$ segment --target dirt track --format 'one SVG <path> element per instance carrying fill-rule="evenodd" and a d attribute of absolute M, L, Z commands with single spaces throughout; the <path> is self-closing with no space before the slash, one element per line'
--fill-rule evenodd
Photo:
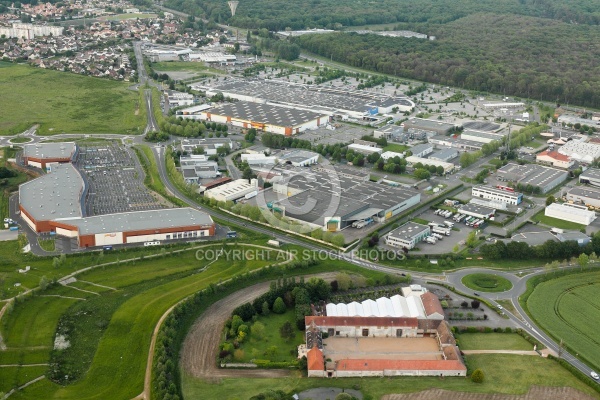
<path fill-rule="evenodd" d="M 289 371 L 285 370 L 263 369 L 221 369 L 216 366 L 216 362 L 223 326 L 235 308 L 254 299 L 269 290 L 270 282 L 263 282 L 238 291 L 212 305 L 199 317 L 190 330 L 182 346 L 180 365 L 185 372 L 195 377 L 206 379 L 232 377 L 259 377 L 268 378 L 289 376 Z M 317 276 L 326 280 L 331 280 L 335 274 L 330 273 L 317 275 Z"/>
<path fill-rule="evenodd" d="M 471 393 L 450 391 L 439 389 L 432 389 L 410 394 L 395 394 L 382 396 L 382 400 L 446 400 L 450 399 L 455 400 L 550 400 L 593 400 L 594 398 L 575 389 L 570 387 L 546 387 L 532 386 L 527 394 L 519 395 Z"/>

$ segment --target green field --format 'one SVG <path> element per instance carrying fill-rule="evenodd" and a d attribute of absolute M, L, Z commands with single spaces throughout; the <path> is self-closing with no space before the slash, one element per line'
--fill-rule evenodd
<path fill-rule="evenodd" d="M 515 333 L 463 333 L 456 336 L 460 346 L 461 350 L 533 350 L 533 346 L 522 337 Z"/>
<path fill-rule="evenodd" d="M 265 326 L 265 332 L 264 337 L 258 337 L 252 334 L 252 326 L 250 326 L 251 332 L 247 340 L 240 347 L 243 353 L 243 357 L 234 358 L 234 362 L 252 362 L 253 359 L 266 359 L 277 362 L 282 361 L 292 361 L 296 359 L 296 355 L 291 355 L 291 351 L 296 350 L 299 344 L 304 343 L 304 333 L 296 329 L 295 322 L 295 314 L 294 310 L 288 309 L 286 313 L 279 315 L 271 312 L 267 317 L 261 316 L 256 320 Z M 280 336 L 279 329 L 288 320 L 294 328 L 295 334 L 295 339 L 285 340 Z M 273 352 L 269 353 L 270 347 L 274 347 Z M 242 357 L 242 352 L 237 354 Z"/>
<path fill-rule="evenodd" d="M 383 150 L 384 152 L 389 151 L 401 153 L 409 149 L 409 147 L 404 145 L 391 143 L 384 147 Z"/>
<path fill-rule="evenodd" d="M 600 326 L 600 272 L 591 272 L 565 276 L 540 283 L 529 297 L 526 304 L 530 313 L 541 327 L 558 341 L 564 340 L 565 345 L 595 368 L 600 371 L 600 339 L 598 333 Z"/>
<path fill-rule="evenodd" d="M 9 141 L 12 143 L 27 143 L 32 141 L 34 139 L 22 136 L 18 136 L 18 137 L 13 138 Z"/>
<path fill-rule="evenodd" d="M 584 225 L 551 217 L 545 216 L 544 214 L 544 210 L 543 210 L 533 216 L 532 216 L 531 220 L 550 227 L 561 228 L 559 229 L 579 230 L 586 227 Z"/>
<path fill-rule="evenodd" d="M 446 390 L 485 393 L 524 394 L 532 385 L 547 386 L 570 386 L 596 397 L 599 395 L 580 381 L 554 361 L 539 357 L 501 354 L 480 354 L 467 356 L 467 361 L 472 369 L 481 368 L 484 372 L 486 378 L 482 384 L 476 384 L 462 377 L 440 379 L 436 377 L 361 378 L 349 378 L 324 380 L 303 378 L 297 373 L 282 379 L 249 379 L 245 378 L 231 379 L 221 379 L 216 383 L 211 383 L 184 375 L 182 377 L 183 394 L 185 399 L 211 399 L 232 400 L 245 399 L 269 389 L 297 392 L 313 387 L 325 386 L 330 387 L 351 388 L 356 385 L 361 388 L 363 395 L 369 394 L 374 399 L 379 399 L 385 394 L 414 392 L 434 388 L 441 388 Z"/>
<path fill-rule="evenodd" d="M 152 63 L 151 65 L 154 70 L 162 72 L 175 71 L 205 72 L 209 71 L 214 73 L 223 74 L 223 71 L 214 68 L 208 67 L 202 62 L 196 62 L 174 61 L 170 61 L 168 62 L 160 62 Z"/>
<path fill-rule="evenodd" d="M 511 289 L 513 285 L 509 280 L 498 275 L 490 274 L 477 273 L 467 275 L 462 278 L 462 283 L 469 288 L 476 290 L 488 292 L 502 292 Z"/>
<path fill-rule="evenodd" d="M 129 83 L 119 82 L 38 68 L 22 65 L 14 65 L 9 68 L 3 68 L 0 78 L 0 111 L 0 134 L 15 134 L 23 131 L 35 124 L 40 124 L 39 133 L 43 135 L 63 133 L 107 133 L 136 134 L 141 132 L 146 122 L 144 107 L 138 111 L 139 93 L 127 89 Z"/>

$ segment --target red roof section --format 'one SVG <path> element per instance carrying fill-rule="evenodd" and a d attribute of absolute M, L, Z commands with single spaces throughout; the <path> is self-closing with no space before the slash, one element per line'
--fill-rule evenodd
<path fill-rule="evenodd" d="M 372 371 L 395 370 L 466 370 L 466 367 L 459 360 L 394 360 L 384 359 L 380 360 L 374 359 L 345 359 L 337 361 L 337 370 L 342 371 Z"/>
<path fill-rule="evenodd" d="M 396 327 L 405 327 L 418 328 L 418 322 L 417 318 L 383 317 L 359 317 L 337 316 L 305 316 L 305 322 L 307 326 L 313 322 L 318 326 L 373 326 Z"/>
<path fill-rule="evenodd" d="M 308 370 L 319 370 L 323 371 L 325 366 L 322 352 L 317 347 L 313 347 L 312 349 L 307 352 L 307 362 Z"/>
<path fill-rule="evenodd" d="M 207 189 L 215 187 L 228 182 L 232 180 L 230 177 L 222 177 L 207 183 L 203 185 L 201 185 Z"/>
<path fill-rule="evenodd" d="M 562 161 L 567 162 L 571 159 L 569 157 L 556 151 L 551 151 L 547 150 L 538 154 L 538 156 L 547 156 L 559 161 Z"/>
<path fill-rule="evenodd" d="M 437 313 L 444 316 L 444 312 L 440 302 L 437 296 L 430 292 L 426 292 L 420 296 L 423 304 L 426 315 L 429 316 L 435 313 Z"/>

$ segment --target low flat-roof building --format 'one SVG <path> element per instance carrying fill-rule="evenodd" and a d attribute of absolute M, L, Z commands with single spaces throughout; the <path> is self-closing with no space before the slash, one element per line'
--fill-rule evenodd
<path fill-rule="evenodd" d="M 272 165 L 276 164 L 278 160 L 276 156 L 267 156 L 263 153 L 255 153 L 253 154 L 241 154 L 241 160 L 251 166 L 254 165 Z"/>
<path fill-rule="evenodd" d="M 250 182 L 246 179 L 238 179 L 204 191 L 204 196 L 215 200 L 224 202 L 237 200 L 243 197 L 247 194 L 254 192 L 258 190 L 258 181 L 255 179 L 251 179 Z"/>
<path fill-rule="evenodd" d="M 600 169 L 596 168 L 587 168 L 583 173 L 579 175 L 579 183 L 588 184 L 594 186 L 600 186 Z"/>
<path fill-rule="evenodd" d="M 201 119 L 209 121 L 227 124 L 243 128 L 254 128 L 261 131 L 290 136 L 304 131 L 310 129 L 316 128 L 327 123 L 330 119 L 326 114 L 303 110 L 266 104 L 257 103 L 242 101 L 234 103 L 222 104 L 207 111 L 201 111 Z"/>
<path fill-rule="evenodd" d="M 170 90 L 164 91 L 165 102 L 172 108 L 183 106 L 189 106 L 194 104 L 194 97 L 192 94 Z"/>
<path fill-rule="evenodd" d="M 374 138 L 384 138 L 389 139 L 401 136 L 404 132 L 404 128 L 393 124 L 387 124 L 375 130 L 373 134 Z"/>
<path fill-rule="evenodd" d="M 429 226 L 420 224 L 413 222 L 408 222 L 388 233 L 385 237 L 385 241 L 387 245 L 395 247 L 404 248 L 411 250 L 420 242 L 425 238 L 431 235 L 431 230 Z"/>
<path fill-rule="evenodd" d="M 453 123 L 448 123 L 436 120 L 425 119 L 419 118 L 411 118 L 404 122 L 403 125 L 405 130 L 412 129 L 423 131 L 430 132 L 436 135 L 445 135 L 452 132 L 456 127 Z"/>
<path fill-rule="evenodd" d="M 587 187 L 574 187 L 568 191 L 566 197 L 568 201 L 571 201 L 576 203 L 580 203 L 586 206 L 591 207 L 600 208 L 600 190 L 595 188 Z"/>
<path fill-rule="evenodd" d="M 433 144 L 427 143 L 425 144 L 419 144 L 412 147 L 408 150 L 412 153 L 412 156 L 422 158 L 434 152 L 434 148 Z"/>
<path fill-rule="evenodd" d="M 584 225 L 588 225 L 596 219 L 596 215 L 594 211 L 589 211 L 587 207 L 573 204 L 563 203 L 565 204 L 553 203 L 545 208 L 545 216 L 559 219 Z"/>
<path fill-rule="evenodd" d="M 413 166 L 416 164 L 420 163 L 424 165 L 432 165 L 437 167 L 440 166 L 444 169 L 444 173 L 451 173 L 455 168 L 455 164 L 451 163 L 440 161 L 428 158 L 423 158 L 414 156 L 410 156 L 405 158 L 409 166 Z"/>
<path fill-rule="evenodd" d="M 277 155 L 279 162 L 284 163 L 290 164 L 296 167 L 301 167 L 313 165 L 318 163 L 319 158 L 319 154 L 311 151 L 303 150 L 292 150 L 283 152 Z"/>
<path fill-rule="evenodd" d="M 212 106 L 208 104 L 200 104 L 202 105 L 197 105 L 183 109 L 176 110 L 174 115 L 180 116 L 184 118 L 191 119 L 201 119 L 201 113 L 210 109 Z"/>
<path fill-rule="evenodd" d="M 591 241 L 591 237 L 579 231 L 564 231 L 556 234 L 557 239 L 562 242 L 573 241 L 577 242 L 579 246 L 585 246 Z"/>
<path fill-rule="evenodd" d="M 503 189 L 480 185 L 477 185 L 472 188 L 472 197 L 501 202 L 514 205 L 517 205 L 521 203 L 523 198 L 523 194 L 515 191 L 511 188 L 505 187 L 501 188 Z"/>
<path fill-rule="evenodd" d="M 202 148 L 205 155 L 216 155 L 219 148 L 224 146 L 228 146 L 230 150 L 234 150 L 235 146 L 231 139 L 227 138 L 209 138 L 205 139 L 182 139 L 180 146 L 182 151 L 186 152 L 191 153 L 197 148 Z"/>
<path fill-rule="evenodd" d="M 458 152 L 456 149 L 450 148 L 445 148 L 437 151 L 430 155 L 429 158 L 430 159 L 444 162 L 448 162 L 453 159 L 457 157 L 458 157 Z"/>
<path fill-rule="evenodd" d="M 600 157 L 600 144 L 593 143 L 580 140 L 572 140 L 569 141 L 558 149 L 558 152 L 569 157 L 573 160 L 584 163 L 591 163 Z"/>
<path fill-rule="evenodd" d="M 483 219 L 487 220 L 494 216 L 496 211 L 495 209 L 470 203 L 462 206 L 459 210 L 460 213 L 475 217 L 476 218 Z"/>
<path fill-rule="evenodd" d="M 493 141 L 502 141 L 503 135 L 490 132 L 479 131 L 466 129 L 461 133 L 461 139 L 467 140 L 484 143 L 484 144 L 489 143 Z"/>
<path fill-rule="evenodd" d="M 59 236 L 77 237 L 79 247 L 90 247 L 129 243 L 138 243 L 152 241 L 183 239 L 192 239 L 213 236 L 215 232 L 215 224 L 209 215 L 201 211 L 190 208 L 175 208 L 169 209 L 151 210 L 112 214 L 81 218 L 60 218 L 49 222 Z"/>
<path fill-rule="evenodd" d="M 428 139 L 429 143 L 434 144 L 438 146 L 444 146 L 458 149 L 466 151 L 476 151 L 481 150 L 485 143 L 464 139 L 456 135 L 448 136 L 442 136 L 438 135 L 438 136 L 431 137 Z"/>
<path fill-rule="evenodd" d="M 383 153 L 382 153 L 380 158 L 387 161 L 388 159 L 398 157 L 400 158 L 404 158 L 404 153 L 399 153 L 391 151 L 387 151 Z"/>
<path fill-rule="evenodd" d="M 45 143 L 27 144 L 23 146 L 23 161 L 25 165 L 27 165 L 39 168 L 46 168 L 46 165 L 50 163 L 69 163 L 76 158 L 77 150 L 77 145 L 73 142 L 59 142 L 55 143 Z"/>
<path fill-rule="evenodd" d="M 534 164 L 529 164 L 519 165 L 514 163 L 510 163 L 497 170 L 497 178 L 502 181 L 511 182 L 515 183 L 520 190 L 524 190 L 527 186 L 538 187 L 541 193 L 546 193 L 559 185 L 568 178 L 568 172 L 566 171 L 540 165 Z"/>

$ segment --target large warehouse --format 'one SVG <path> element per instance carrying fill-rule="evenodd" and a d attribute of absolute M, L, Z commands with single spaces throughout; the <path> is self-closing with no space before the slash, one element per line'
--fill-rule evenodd
<path fill-rule="evenodd" d="M 497 176 L 500 181 L 513 182 L 524 187 L 531 185 L 532 188 L 538 187 L 541 193 L 546 193 L 562 183 L 568 178 L 568 172 L 566 171 L 544 166 L 533 164 L 528 164 L 520 165 L 513 163 L 509 163 L 497 170 Z"/>
<path fill-rule="evenodd" d="M 565 203 L 566 204 L 552 203 L 545 210 L 545 216 L 559 219 L 584 225 L 588 225 L 596 219 L 596 212 L 587 210 L 587 207 L 578 205 Z"/>
<path fill-rule="evenodd" d="M 47 164 L 52 163 L 69 163 L 76 157 L 77 151 L 77 145 L 73 142 L 61 142 L 57 143 L 44 143 L 28 144 L 23 146 L 23 161 L 25 165 L 27 165 L 39 168 L 46 168 Z"/>
<path fill-rule="evenodd" d="M 597 188 L 583 187 L 574 187 L 568 191 L 566 197 L 568 201 L 579 203 L 596 208 L 600 208 L 600 192 Z"/>
<path fill-rule="evenodd" d="M 350 226 L 355 222 L 366 221 L 384 221 L 418 204 L 420 200 L 420 194 L 410 189 L 389 186 L 368 181 L 361 178 L 343 174 L 339 174 L 335 171 L 317 167 L 310 169 L 287 169 L 279 168 L 272 171 L 280 175 L 280 179 L 273 184 L 272 192 L 279 198 L 271 203 L 272 210 L 294 219 L 332 231 L 338 231 Z"/>
<path fill-rule="evenodd" d="M 596 168 L 590 168 L 586 170 L 579 176 L 579 182 L 584 184 L 588 184 L 594 186 L 600 186 L 600 169 Z"/>
<path fill-rule="evenodd" d="M 80 247 L 88 247 L 159 240 L 167 240 L 183 238 L 197 238 L 215 235 L 215 225 L 210 216 L 203 212 L 189 208 L 165 209 L 129 212 L 86 217 L 83 213 L 83 199 L 85 198 L 86 186 L 78 170 L 71 164 L 59 164 L 49 173 L 19 186 L 19 208 L 21 217 L 34 232 L 41 233 L 52 232 L 62 236 L 76 238 Z"/>
<path fill-rule="evenodd" d="M 325 124 L 329 121 L 329 117 L 325 114 L 316 112 L 258 103 L 239 101 L 239 102 L 223 104 L 209 110 L 200 112 L 200 118 L 209 121 L 227 124 L 243 128 L 253 128 L 262 131 L 289 136 L 302 132 L 308 129 L 313 129 Z"/>

